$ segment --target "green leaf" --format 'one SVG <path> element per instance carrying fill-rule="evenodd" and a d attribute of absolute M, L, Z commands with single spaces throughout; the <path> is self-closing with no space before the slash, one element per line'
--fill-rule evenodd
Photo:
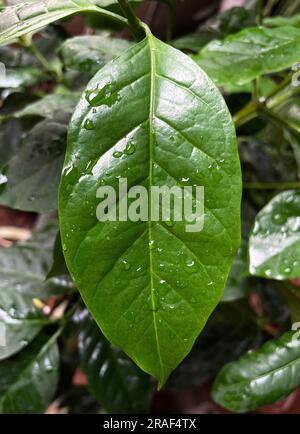
<path fill-rule="evenodd" d="M 243 356 L 237 361 L 229 364 L 223 368 L 216 378 L 213 389 L 213 398 L 220 405 L 230 410 L 238 412 L 242 412 L 254 410 L 260 406 L 270 404 L 283 398 L 289 394 L 300 385 L 300 341 L 295 338 L 295 332 L 287 332 L 277 340 L 267 342 L 258 350 L 247 354 Z"/>
<path fill-rule="evenodd" d="M 79 97 L 79 93 L 71 93 L 67 93 L 57 94 L 51 94 L 47 95 L 40 99 L 34 102 L 29 104 L 21 110 L 20 110 L 13 114 L 14 117 L 19 118 L 33 117 L 46 118 L 53 118 L 58 111 L 67 113 L 71 116 L 75 106 L 78 101 Z"/>
<path fill-rule="evenodd" d="M 43 71 L 40 69 L 28 66 L 24 66 L 22 67 L 17 67 L 16 69 L 8 68 L 6 70 L 5 76 L 1 77 L 0 84 L 0 88 L 22 88 L 30 86 L 34 84 L 40 80 L 43 75 Z"/>
<path fill-rule="evenodd" d="M 44 325 L 50 322 L 33 304 L 32 299 L 40 297 L 41 291 L 41 285 L 50 267 L 52 258 L 52 254 L 53 236 L 50 228 L 42 232 L 35 234 L 33 238 L 25 242 L 13 246 L 9 248 L 0 248 L 0 326 L 5 334 L 5 346 L 0 346 L 0 360 L 7 358 L 24 348 L 39 332 Z M 45 236 L 47 241 L 43 242 Z"/>
<path fill-rule="evenodd" d="M 242 243 L 233 262 L 222 299 L 223 302 L 233 301 L 245 297 L 253 288 L 253 282 L 249 279 L 247 263 L 247 243 L 242 239 Z"/>
<path fill-rule="evenodd" d="M 176 370 L 172 374 L 166 386 L 168 388 L 174 388 L 186 389 L 193 386 L 202 384 L 206 382 L 218 372 L 225 364 L 234 360 L 241 356 L 246 351 L 258 347 L 262 341 L 261 333 L 257 325 L 251 318 L 249 307 L 239 302 L 232 303 L 220 304 L 209 319 L 202 333 L 197 340 L 191 352 Z"/>
<path fill-rule="evenodd" d="M 86 311 L 81 313 L 85 323 L 79 337 L 79 349 L 83 371 L 87 377 L 90 388 L 102 407 L 110 413 L 144 413 L 149 411 L 152 388 L 150 378 L 137 367 L 121 350 L 109 343 L 100 331 L 97 325 Z"/>
<path fill-rule="evenodd" d="M 264 25 L 272 27 L 289 26 L 291 26 L 300 27 L 300 14 L 298 14 L 288 17 L 279 16 L 275 17 L 269 17 L 264 19 Z"/>
<path fill-rule="evenodd" d="M 23 140 L 23 145 L 20 150 L 9 162 L 4 174 L 7 178 L 7 182 L 3 191 L 0 195 L 0 204 L 27 211 L 46 212 L 57 209 L 57 193 L 66 145 L 67 127 L 71 112 L 62 113 L 58 113 L 52 118 L 43 120 L 32 128 Z"/>
<path fill-rule="evenodd" d="M 228 37 L 223 41 L 213 41 L 206 46 L 199 54 L 194 56 L 194 60 L 199 64 L 216 84 L 221 85 L 228 85 L 243 84 L 251 81 L 260 75 L 279 71 L 290 67 L 299 60 L 300 50 L 300 30 L 296 28 L 287 26 L 270 29 L 263 27 L 258 27 L 246 29 L 234 35 Z"/>
<path fill-rule="evenodd" d="M 92 36 L 77 36 L 66 40 L 62 45 L 60 49 L 60 54 L 64 63 L 67 68 L 87 73 L 93 75 L 102 67 L 107 63 L 124 52 L 130 45 L 130 42 L 123 39 L 97 35 Z"/>
<path fill-rule="evenodd" d="M 274 197 L 258 214 L 255 220 L 255 224 L 249 242 L 249 265 L 250 273 L 257 276 L 279 280 L 285 280 L 300 276 L 300 263 L 299 259 L 300 251 L 300 191 L 285 191 Z"/>
<path fill-rule="evenodd" d="M 0 124 L 0 168 L 2 168 L 4 164 L 8 162 L 12 156 L 16 153 L 20 146 L 22 129 L 21 128 L 20 121 L 15 119 L 11 119 L 4 123 L 5 124 Z M 0 179 L 0 184 L 1 184 L 6 182 L 5 178 Z M 3 185 L 0 186 L 3 187 Z"/>
<path fill-rule="evenodd" d="M 172 45 L 176 48 L 183 50 L 189 50 L 197 53 L 210 41 L 218 38 L 219 34 L 217 31 L 208 29 L 199 29 L 198 31 L 180 37 L 172 41 Z"/>
<path fill-rule="evenodd" d="M 58 369 L 59 357 L 56 334 L 51 337 L 45 335 L 40 335 L 34 340 L 32 344 L 21 353 L 9 360 L 0 363 L 0 414 L 13 413 L 42 413 L 47 409 L 53 398 L 56 390 L 58 379 Z"/>
<path fill-rule="evenodd" d="M 102 8 L 115 4 L 117 0 L 43 0 L 32 3 L 23 3 L 6 8 L 0 15 L 0 44 L 6 44 L 15 40 L 25 34 L 34 33 L 51 23 L 76 13 L 85 12 L 98 12 L 110 16 L 114 15 Z M 126 20 L 118 16 L 118 20 L 123 21 L 126 25 Z"/>
<path fill-rule="evenodd" d="M 233 258 L 240 240 L 240 210 L 241 180 L 234 128 L 229 112 L 218 90 L 196 64 L 182 53 L 158 40 L 149 33 L 146 39 L 128 50 L 123 55 L 107 65 L 92 79 L 75 112 L 69 128 L 68 146 L 60 190 L 59 207 L 62 243 L 68 268 L 87 306 L 106 337 L 113 343 L 119 346 L 145 371 L 157 377 L 161 386 L 170 373 L 189 352 L 196 338 L 221 297 Z M 205 221 L 203 230 L 196 233 L 186 232 L 186 222 L 125 221 L 99 222 L 96 216 L 97 201 L 96 192 L 101 185 L 106 184 L 118 189 L 119 176 L 128 178 L 128 187 L 142 184 L 148 191 L 153 186 L 199 185 L 205 188 Z"/>

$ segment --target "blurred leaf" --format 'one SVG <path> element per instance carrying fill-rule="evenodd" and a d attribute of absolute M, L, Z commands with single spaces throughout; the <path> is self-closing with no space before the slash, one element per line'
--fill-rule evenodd
<path fill-rule="evenodd" d="M 285 191 L 274 197 L 258 214 L 256 218 L 252 234 L 249 241 L 249 247 L 250 273 L 257 276 L 279 280 L 285 280 L 300 276 L 300 263 L 299 259 L 300 251 L 300 191 Z"/>
<path fill-rule="evenodd" d="M 89 385 L 92 391 L 101 405 L 110 413 L 145 413 L 149 410 L 152 388 L 149 376 L 140 370 L 120 349 L 109 343 L 100 331 L 96 323 L 92 319 L 86 310 L 82 331 L 79 336 L 79 348 L 82 364 L 82 368 L 88 379 Z"/>
<path fill-rule="evenodd" d="M 0 197 L 0 204 L 13 208 L 27 211 L 46 212 L 57 209 L 57 194 L 66 146 L 67 127 L 70 116 L 70 112 L 57 112 L 53 118 L 43 120 L 32 128 L 23 140 L 23 145 L 19 152 L 10 160 L 4 174 L 7 178 L 7 182 Z"/>
<path fill-rule="evenodd" d="M 300 30 L 293 27 L 280 27 L 272 29 L 261 27 L 254 27 L 243 30 L 235 35 L 228 36 L 224 41 L 213 41 L 203 48 L 199 54 L 194 56 L 194 59 L 205 72 L 219 85 L 231 85 L 248 83 L 261 75 L 282 70 L 290 67 L 295 63 L 299 61 L 300 41 Z"/>
<path fill-rule="evenodd" d="M 50 403 L 54 396 L 58 381 L 59 357 L 56 334 L 50 337 L 46 335 L 39 335 L 23 352 L 8 360 L 0 363 L 0 413 L 43 413 Z"/>
<path fill-rule="evenodd" d="M 196 385 L 202 384 L 217 373 L 225 364 L 241 356 L 245 351 L 257 347 L 261 342 L 261 333 L 258 327 L 253 321 L 249 315 L 249 309 L 246 305 L 239 303 L 226 303 L 218 306 L 206 325 L 203 331 L 197 340 L 191 352 L 187 357 L 172 374 L 167 384 L 167 388 L 187 388 Z"/>
<path fill-rule="evenodd" d="M 288 17 L 280 16 L 272 17 L 268 17 L 264 19 L 263 23 L 267 26 L 272 27 L 291 26 L 300 27 L 300 14 L 298 14 Z"/>
<path fill-rule="evenodd" d="M 70 69 L 76 70 L 93 75 L 102 67 L 111 60 L 123 53 L 132 44 L 124 39 L 121 39 L 98 35 L 93 36 L 79 36 L 67 39 L 61 46 L 60 53 L 65 66 Z"/>
<path fill-rule="evenodd" d="M 12 119 L 0 125 L 0 168 L 9 161 L 12 156 L 16 154 L 21 144 L 21 133 L 22 133 L 20 121 Z M 3 183 L 6 179 L 2 179 Z"/>
<path fill-rule="evenodd" d="M 200 29 L 195 32 L 180 37 L 172 41 L 172 45 L 176 48 L 182 50 L 189 50 L 197 53 L 209 42 L 213 40 L 218 38 L 219 34 L 216 30 Z"/>
<path fill-rule="evenodd" d="M 242 412 L 254 410 L 260 406 L 273 403 L 285 397 L 295 390 L 300 384 L 300 341 L 294 338 L 296 332 L 288 332 L 276 340 L 270 341 L 266 343 L 258 350 L 247 354 L 243 356 L 237 361 L 229 364 L 223 368 L 216 378 L 213 389 L 213 398 L 220 405 L 230 410 L 238 412 Z"/>
<path fill-rule="evenodd" d="M 247 242 L 242 239 L 242 243 L 233 262 L 233 264 L 228 278 L 223 296 L 221 301 L 226 302 L 236 300 L 245 297 L 250 291 L 254 289 L 253 279 L 249 278 L 249 275 L 247 261 Z"/>
<path fill-rule="evenodd" d="M 256 14 L 253 10 L 242 7 L 233 7 L 226 11 L 221 15 L 219 17 L 219 29 L 223 34 L 227 35 L 231 34 L 236 33 L 248 27 L 255 26 L 255 22 Z"/>
<path fill-rule="evenodd" d="M 13 116 L 19 118 L 30 117 L 53 118 L 57 112 L 62 112 L 67 113 L 71 116 L 75 106 L 77 104 L 79 97 L 79 93 L 72 93 L 68 92 L 66 93 L 48 94 L 38 100 L 34 102 L 29 104 L 22 109 L 13 114 Z"/>
<path fill-rule="evenodd" d="M 33 67 L 27 67 L 23 66 L 25 67 L 20 67 L 13 69 L 6 68 L 6 72 L 4 76 L 5 77 L 1 77 L 0 84 L 0 88 L 22 88 L 27 87 L 36 83 L 43 77 L 44 73 L 42 69 L 38 69 Z"/>
<path fill-rule="evenodd" d="M 12 246 L 8 248 L 0 248 L 0 324 L 5 333 L 6 346 L 0 346 L 0 359 L 4 359 L 21 350 L 35 337 L 44 325 L 50 322 L 34 305 L 32 299 L 41 297 L 41 285 L 50 267 L 52 258 L 52 248 L 54 239 L 52 228 L 48 227 L 42 231 L 35 234 L 32 239 Z"/>

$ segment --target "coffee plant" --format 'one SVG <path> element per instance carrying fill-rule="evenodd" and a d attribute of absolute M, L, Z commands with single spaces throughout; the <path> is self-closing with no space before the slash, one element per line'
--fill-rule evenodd
<path fill-rule="evenodd" d="M 176 1 L 80 0 L 42 0 L 22 2 L 0 2 L 0 206 L 33 217 L 31 230 L 2 225 L 0 255 L 0 413 L 42 413 L 54 407 L 56 412 L 83 413 L 145 413 L 153 411 L 153 399 L 159 400 L 164 391 L 180 394 L 180 390 L 201 386 L 214 378 L 210 396 L 219 406 L 234 412 L 249 412 L 284 399 L 300 386 L 300 244 L 300 2 L 272 0 L 245 1 L 243 6 L 218 13 L 218 4 L 201 15 L 209 2 L 193 2 L 193 15 L 202 17 L 198 27 L 175 33 Z M 141 7 L 155 3 L 165 18 L 160 40 L 140 17 Z M 202 216 L 178 218 L 176 193 L 182 190 L 194 210 L 199 204 L 196 189 L 203 191 Z M 157 191 L 175 191 L 161 217 L 152 202 Z M 192 8 L 181 2 L 181 13 Z"/>

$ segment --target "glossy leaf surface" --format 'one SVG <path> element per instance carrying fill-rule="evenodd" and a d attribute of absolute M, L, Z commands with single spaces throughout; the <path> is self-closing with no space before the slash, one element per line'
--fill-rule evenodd
<path fill-rule="evenodd" d="M 0 323 L 1 331 L 4 331 L 5 341 L 5 345 L 0 347 L 0 360 L 7 358 L 24 348 L 39 332 L 44 325 L 50 322 L 33 304 L 33 299 L 40 297 L 42 283 L 50 267 L 52 258 L 52 250 L 53 238 L 50 231 L 47 231 L 37 234 L 32 239 L 9 248 L 0 248 Z M 46 236 L 46 242 L 43 241 Z"/>
<path fill-rule="evenodd" d="M 59 202 L 62 243 L 68 268 L 90 311 L 106 337 L 125 351 L 145 371 L 157 377 L 161 386 L 170 373 L 188 353 L 212 311 L 221 298 L 232 260 L 240 240 L 239 217 L 241 182 L 234 129 L 230 115 L 219 92 L 208 78 L 190 58 L 156 39 L 149 32 L 147 38 L 127 51 L 120 57 L 106 66 L 92 79 L 75 112 L 70 125 L 67 151 L 61 185 Z M 110 185 L 117 190 L 120 176 L 127 178 L 129 186 L 143 185 L 150 191 L 151 186 L 173 186 L 198 185 L 204 187 L 205 205 L 204 229 L 199 232 L 186 232 L 186 222 L 123 221 L 101 222 L 96 219 L 96 208 L 100 201 L 95 197 L 99 186 Z"/>
<path fill-rule="evenodd" d="M 219 85 L 228 85 L 243 84 L 251 81 L 260 75 L 278 71 L 290 67 L 295 63 L 299 61 L 300 47 L 300 30 L 294 27 L 287 26 L 270 29 L 263 27 L 258 27 L 246 29 L 234 35 L 228 37 L 223 41 L 214 41 L 208 44 L 198 55 L 194 56 L 195 61 L 201 66 L 215 83 Z"/>
<path fill-rule="evenodd" d="M 144 413 L 149 411 L 152 386 L 149 377 L 134 364 L 127 355 L 123 353 L 120 349 L 109 343 L 100 331 L 97 325 L 92 319 L 86 311 L 84 321 L 85 323 L 79 336 L 79 349 L 81 360 L 83 370 L 87 377 L 90 388 L 103 408 L 110 413 Z"/>
<path fill-rule="evenodd" d="M 47 408 L 53 398 L 56 388 L 58 380 L 58 374 L 59 354 L 55 335 L 49 338 L 47 335 L 39 335 L 28 348 L 21 353 L 9 360 L 0 363 L 0 414 L 15 413 L 43 413 Z"/>
<path fill-rule="evenodd" d="M 277 340 L 267 342 L 258 350 L 247 354 L 243 356 L 237 361 L 231 363 L 224 367 L 218 375 L 215 381 L 213 391 L 213 397 L 216 402 L 222 406 L 233 411 L 240 412 L 255 410 L 257 407 L 275 402 L 290 394 L 300 383 L 300 342 L 295 336 L 295 332 L 288 332 Z"/>
<path fill-rule="evenodd" d="M 300 275 L 300 262 L 299 258 L 300 252 L 300 193 L 297 191 L 285 191 L 276 196 L 258 213 L 249 243 L 250 272 L 254 275 L 280 280 L 286 280 Z"/>

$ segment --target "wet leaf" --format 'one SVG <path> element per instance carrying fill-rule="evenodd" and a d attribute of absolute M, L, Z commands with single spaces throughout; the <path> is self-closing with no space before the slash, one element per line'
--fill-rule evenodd
<path fill-rule="evenodd" d="M 68 268 L 85 302 L 96 321 L 109 340 L 123 349 L 145 371 L 157 377 L 161 386 L 170 373 L 189 352 L 196 338 L 221 297 L 233 258 L 240 240 L 240 204 L 241 182 L 235 135 L 231 117 L 219 92 L 193 61 L 183 54 L 161 42 L 149 34 L 144 40 L 107 65 L 92 79 L 75 112 L 70 125 L 67 151 L 60 190 L 59 206 L 62 243 Z M 99 201 L 95 195 L 100 186 L 108 185 L 118 189 L 120 175 L 128 180 L 128 187 L 143 185 L 148 191 L 154 185 L 178 186 L 191 185 L 205 186 L 205 222 L 201 232 L 186 232 L 186 220 L 179 222 L 133 221 L 99 222 L 95 214 Z"/>
<path fill-rule="evenodd" d="M 300 276 L 300 263 L 299 259 L 300 249 L 300 192 L 296 191 L 285 191 L 275 196 L 258 214 L 255 220 L 255 224 L 249 242 L 249 247 L 250 273 L 257 276 L 279 280 L 285 280 Z"/>
<path fill-rule="evenodd" d="M 230 410 L 238 412 L 244 412 L 254 410 L 260 406 L 273 403 L 285 397 L 295 390 L 300 384 L 300 341 L 295 336 L 295 332 L 288 332 L 276 340 L 267 342 L 258 350 L 247 354 L 243 356 L 237 361 L 229 364 L 223 368 L 216 378 L 213 389 L 213 398 L 220 405 Z"/>

